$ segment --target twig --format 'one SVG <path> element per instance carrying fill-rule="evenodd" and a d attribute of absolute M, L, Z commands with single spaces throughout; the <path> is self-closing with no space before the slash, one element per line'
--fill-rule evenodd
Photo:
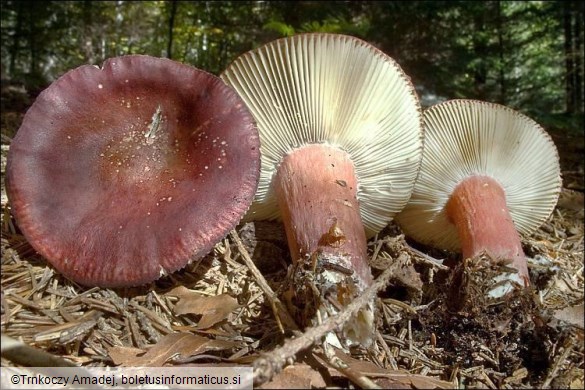
<path fill-rule="evenodd" d="M 541 387 L 544 389 L 549 388 L 550 384 L 555 377 L 558 371 L 565 361 L 573 349 L 573 345 L 568 345 L 563 352 L 555 362 L 552 368 L 549 372 Z"/>
<path fill-rule="evenodd" d="M 386 357 L 390 365 L 391 369 L 396 370 L 398 370 L 398 366 L 396 361 L 391 351 L 386 342 L 383 338 L 381 333 L 378 331 L 376 331 L 376 338 L 379 344 L 380 344 L 386 355 Z"/>
<path fill-rule="evenodd" d="M 260 288 L 264 293 L 267 299 L 268 299 L 278 321 L 282 333 L 284 333 L 284 329 L 280 323 L 281 318 L 285 327 L 292 330 L 296 330 L 300 329 L 288 311 L 286 307 L 270 287 L 262 274 L 255 265 L 235 230 L 231 230 L 230 236 L 236 245 L 246 265 L 252 274 Z"/>
<path fill-rule="evenodd" d="M 11 337 L 2 334 L 1 339 L 1 356 L 17 364 L 34 367 L 76 367 L 77 365 L 69 361 L 56 356 L 44 351 L 25 344 Z"/>
<path fill-rule="evenodd" d="M 12 138 L 8 136 L 3 133 L 1 134 L 0 135 L 0 136 L 3 142 L 4 142 L 8 144 L 10 144 L 12 142 Z"/>
<path fill-rule="evenodd" d="M 364 389 L 381 389 L 381 387 L 379 386 L 370 379 L 361 373 L 354 370 L 346 363 L 336 355 L 332 348 L 325 344 L 324 348 L 325 352 L 321 357 L 325 360 L 334 368 L 346 376 L 350 380 L 355 384 Z"/>
<path fill-rule="evenodd" d="M 257 386 L 268 381 L 276 374 L 281 371 L 288 360 L 292 358 L 299 352 L 310 347 L 319 342 L 324 335 L 334 330 L 340 328 L 365 305 L 382 289 L 386 286 L 396 269 L 409 260 L 409 256 L 405 253 L 401 253 L 398 259 L 390 266 L 356 299 L 335 316 L 328 317 L 323 323 L 314 327 L 307 329 L 305 333 L 294 339 L 290 339 L 282 346 L 256 359 L 253 364 L 254 378 L 254 384 Z"/>
<path fill-rule="evenodd" d="M 399 307 L 403 309 L 411 314 L 417 314 L 417 310 L 410 305 L 404 302 L 394 299 L 390 298 L 387 298 L 383 299 L 383 303 L 388 303 Z"/>
<path fill-rule="evenodd" d="M 449 267 L 442 264 L 443 259 L 437 259 L 411 246 L 405 241 L 404 242 L 405 247 L 414 254 L 416 259 L 420 260 L 423 264 L 429 265 L 440 270 L 449 270 Z"/>

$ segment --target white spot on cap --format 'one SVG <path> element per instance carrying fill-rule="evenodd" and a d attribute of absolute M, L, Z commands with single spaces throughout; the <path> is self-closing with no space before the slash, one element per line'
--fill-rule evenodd
<path fill-rule="evenodd" d="M 101 89 L 103 88 L 103 85 L 102 84 L 98 84 L 98 88 Z"/>

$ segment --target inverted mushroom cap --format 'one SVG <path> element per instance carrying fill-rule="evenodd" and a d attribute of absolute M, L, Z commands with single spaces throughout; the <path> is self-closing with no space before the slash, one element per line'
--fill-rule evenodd
<path fill-rule="evenodd" d="M 360 213 L 368 236 L 372 236 L 387 224 L 395 214 L 403 208 L 410 196 L 418 170 L 422 151 L 422 114 L 413 85 L 395 61 L 368 43 L 351 36 L 316 33 L 299 35 L 274 41 L 240 56 L 220 76 L 238 91 L 252 112 L 258 124 L 262 150 L 262 168 L 258 190 L 247 217 L 251 219 L 273 219 L 279 217 L 279 209 L 271 182 L 282 158 L 293 150 L 307 144 L 323 143 L 338 147 L 348 153 L 354 165 L 359 184 L 357 195 L 360 202 Z"/>
<path fill-rule="evenodd" d="M 213 75 L 173 61 L 145 56 L 125 56 L 105 61 L 102 68 L 86 65 L 68 72 L 43 91 L 28 111 L 9 151 L 7 170 L 7 187 L 13 213 L 23 233 L 34 248 L 66 276 L 82 284 L 104 286 L 128 286 L 142 284 L 184 267 L 190 260 L 203 256 L 239 221 L 250 205 L 258 182 L 260 160 L 258 133 L 253 118 L 235 91 Z"/>
<path fill-rule="evenodd" d="M 556 148 L 550 136 L 534 121 L 522 114 L 504 106 L 480 101 L 459 99 L 438 104 L 424 110 L 425 148 L 419 175 L 411 198 L 404 210 L 397 215 L 396 219 L 407 235 L 422 243 L 457 252 L 461 247 L 456 228 L 448 219 L 445 206 L 455 187 L 465 178 L 475 175 L 484 175 L 495 179 L 504 189 L 507 205 L 518 233 L 523 235 L 530 234 L 549 217 L 555 206 L 560 192 L 561 182 L 559 160 Z"/>

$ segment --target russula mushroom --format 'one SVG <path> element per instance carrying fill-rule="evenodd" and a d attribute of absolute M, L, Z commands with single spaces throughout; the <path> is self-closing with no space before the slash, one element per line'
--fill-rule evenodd
<path fill-rule="evenodd" d="M 240 94 L 252 112 L 258 124 L 262 151 L 262 166 L 258 190 L 247 219 L 282 219 L 294 264 L 313 271 L 323 300 L 328 296 L 345 305 L 370 283 L 372 278 L 367 259 L 367 240 L 384 227 L 409 199 L 418 170 L 422 151 L 422 115 L 413 85 L 395 61 L 371 45 L 355 37 L 333 34 L 313 33 L 278 39 L 238 57 L 220 76 Z M 363 313 L 365 327 L 356 326 L 346 332 L 349 341 L 367 339 L 372 320 L 371 311 Z"/>
<path fill-rule="evenodd" d="M 520 237 L 531 233 L 549 217 L 555 206 L 560 192 L 561 180 L 557 150 L 549 135 L 534 121 L 522 114 L 504 106 L 480 101 L 462 99 L 447 101 L 424 110 L 425 144 L 421 169 L 409 204 L 396 217 L 405 234 L 422 243 L 450 251 L 461 251 L 464 259 L 475 257 L 484 252 L 494 259 L 512 260 L 510 265 L 517 271 L 516 279 L 522 285 L 529 285 L 529 275 Z"/>
<path fill-rule="evenodd" d="M 235 91 L 216 76 L 170 60 L 138 55 L 107 59 L 101 68 L 88 64 L 67 72 L 43 91 L 25 115 L 23 122 L 10 146 L 7 168 L 7 188 L 13 214 L 24 235 L 33 247 L 65 276 L 81 284 L 111 287 L 140 285 L 184 267 L 189 261 L 204 256 L 239 221 L 253 199 L 259 176 L 260 161 L 258 132 L 253 117 Z"/>

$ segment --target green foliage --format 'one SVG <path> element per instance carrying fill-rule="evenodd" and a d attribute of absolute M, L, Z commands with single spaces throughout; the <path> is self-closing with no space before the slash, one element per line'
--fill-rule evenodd
<path fill-rule="evenodd" d="M 534 117 L 538 119 L 539 124 L 548 130 L 563 130 L 567 131 L 569 135 L 575 136 L 581 134 L 582 136 L 585 125 L 585 118 L 583 114 L 552 113 L 549 110 L 533 112 Z"/>
<path fill-rule="evenodd" d="M 264 29 L 269 31 L 273 31 L 277 33 L 281 36 L 283 37 L 287 37 L 295 35 L 295 29 L 291 26 L 281 21 L 272 20 L 270 21 L 264 25 Z"/>
<path fill-rule="evenodd" d="M 218 74 L 237 56 L 246 51 L 277 38 L 308 32 L 322 32 L 354 35 L 370 42 L 393 57 L 411 78 L 426 102 L 455 98 L 474 98 L 502 103 L 544 120 L 571 126 L 579 122 L 562 119 L 562 114 L 572 108 L 569 118 L 583 114 L 582 92 L 574 90 L 583 87 L 583 6 L 581 2 L 539 1 L 387 1 L 365 2 L 337 1 L 223 1 L 219 2 L 147 1 L 10 1 L 2 0 L 1 59 L 2 78 L 24 81 L 29 89 L 38 89 L 68 70 L 85 63 L 99 64 L 108 57 L 139 53 L 172 58 Z M 571 92 L 577 107 L 569 107 L 567 97 Z M 568 36 L 566 28 L 573 26 Z"/>
<path fill-rule="evenodd" d="M 264 25 L 264 29 L 270 31 L 274 31 L 280 36 L 284 37 L 291 36 L 298 33 L 310 33 L 314 32 L 343 34 L 352 35 L 360 37 L 366 36 L 371 26 L 369 20 L 358 17 L 351 21 L 346 15 L 339 13 L 335 14 L 327 14 L 320 20 L 311 20 L 303 21 L 296 29 L 292 24 L 288 24 L 282 20 L 271 20 Z"/>
<path fill-rule="evenodd" d="M 353 35 L 356 36 L 365 36 L 370 28 L 370 23 L 366 20 L 359 20 L 353 21 L 347 20 L 343 15 L 336 16 L 328 16 L 321 21 L 314 20 L 303 23 L 298 31 L 305 33 L 314 32 L 333 33 Z"/>

